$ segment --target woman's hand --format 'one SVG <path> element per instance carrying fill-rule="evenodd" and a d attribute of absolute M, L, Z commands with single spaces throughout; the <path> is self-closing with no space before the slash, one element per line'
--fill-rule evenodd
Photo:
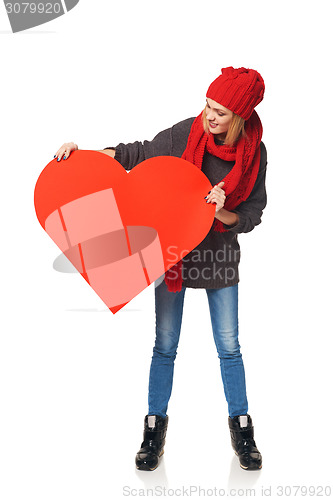
<path fill-rule="evenodd" d="M 78 150 L 78 146 L 73 142 L 69 142 L 71 143 L 64 143 L 58 150 L 54 157 L 55 159 L 57 156 L 57 161 L 60 161 L 62 158 L 62 156 L 64 160 L 68 158 L 73 150 Z M 64 158 L 63 156 L 64 154 Z"/>
<path fill-rule="evenodd" d="M 221 181 L 219 184 L 215 185 L 209 193 L 205 198 L 207 203 L 216 203 L 216 209 L 215 213 L 219 211 L 224 205 L 226 199 L 225 192 L 222 188 L 223 184 L 224 186 L 224 181 Z"/>

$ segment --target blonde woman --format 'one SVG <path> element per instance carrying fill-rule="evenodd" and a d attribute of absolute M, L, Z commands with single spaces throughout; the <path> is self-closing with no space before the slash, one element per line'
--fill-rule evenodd
<path fill-rule="evenodd" d="M 214 339 L 218 354 L 225 396 L 228 406 L 228 419 L 232 446 L 243 469 L 254 470 L 262 468 L 262 457 L 254 440 L 252 419 L 248 411 L 244 366 L 238 338 L 238 292 L 240 251 L 237 234 L 250 231 L 261 222 L 262 212 L 266 205 L 265 177 L 267 160 L 265 145 L 261 142 L 262 132 L 261 122 L 254 108 L 263 100 L 265 85 L 260 73 L 252 69 L 228 67 L 212 82 L 207 91 L 205 109 L 195 118 L 187 119 L 160 133 L 151 141 L 137 142 L 106 148 L 102 152 L 114 158 L 128 170 L 149 157 L 168 155 L 184 158 L 200 168 L 214 186 L 203 199 L 203 203 L 214 203 L 216 207 L 214 222 L 205 239 L 182 260 L 166 272 L 164 279 L 155 289 L 156 336 L 149 376 L 148 413 L 144 419 L 143 441 L 135 459 L 136 467 L 140 470 L 153 470 L 157 468 L 164 449 L 168 420 L 167 409 L 172 390 L 174 366 L 181 327 L 184 299 L 186 288 L 202 288 L 206 290 L 209 306 Z M 67 143 L 60 148 L 55 156 L 65 160 L 78 145 Z"/>

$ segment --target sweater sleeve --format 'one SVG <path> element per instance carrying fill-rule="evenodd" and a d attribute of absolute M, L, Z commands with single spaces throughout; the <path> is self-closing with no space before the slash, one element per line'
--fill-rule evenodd
<path fill-rule="evenodd" d="M 107 149 L 115 149 L 115 159 L 127 170 L 131 170 L 133 167 L 147 159 L 158 156 L 172 156 L 181 157 L 182 154 L 186 147 L 188 136 L 194 119 L 193 117 L 182 121 L 163 131 L 157 134 L 152 141 L 148 141 L 129 143 L 127 144 L 121 143 L 114 147 L 104 148 Z"/>
<path fill-rule="evenodd" d="M 159 156 L 170 156 L 172 148 L 172 137 L 171 128 L 169 128 L 156 135 L 152 141 L 135 142 L 126 144 L 122 143 L 118 144 L 115 149 L 115 158 L 126 170 L 130 170 L 138 164 L 149 158 Z"/>
<path fill-rule="evenodd" d="M 260 146 L 261 150 L 260 166 L 257 178 L 253 188 L 248 198 L 232 211 L 239 215 L 239 222 L 233 226 L 223 225 L 229 232 L 238 233 L 244 233 L 252 231 L 254 227 L 260 224 L 263 211 L 267 203 L 267 197 L 265 184 L 267 164 L 267 154 L 266 147 L 262 141 Z"/>

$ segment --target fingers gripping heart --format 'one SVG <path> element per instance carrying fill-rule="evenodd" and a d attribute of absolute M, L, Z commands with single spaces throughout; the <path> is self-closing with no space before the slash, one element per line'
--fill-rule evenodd
<path fill-rule="evenodd" d="M 211 203 L 216 204 L 216 208 L 215 213 L 219 211 L 224 205 L 226 198 L 225 192 L 222 188 L 224 185 L 224 181 L 221 181 L 220 183 L 214 186 L 205 198 L 207 203 Z"/>

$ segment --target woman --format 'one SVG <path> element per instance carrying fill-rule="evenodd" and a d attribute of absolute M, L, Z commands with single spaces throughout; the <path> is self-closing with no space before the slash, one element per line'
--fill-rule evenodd
<path fill-rule="evenodd" d="M 128 170 L 149 157 L 170 155 L 184 158 L 200 168 L 214 186 L 203 201 L 216 204 L 215 218 L 211 228 L 205 239 L 182 260 L 166 272 L 164 279 L 155 289 L 156 336 L 149 376 L 148 413 L 145 417 L 143 441 L 136 457 L 136 467 L 141 470 L 155 470 L 163 453 L 168 422 L 167 409 L 172 390 L 174 363 L 177 351 L 182 319 L 184 296 L 187 287 L 206 289 L 210 311 L 213 334 L 220 361 L 220 368 L 229 415 L 228 419 L 232 446 L 243 469 L 254 470 L 262 468 L 262 458 L 254 440 L 252 420 L 248 412 L 244 367 L 238 339 L 238 266 L 241 254 L 236 234 L 250 231 L 261 222 L 262 212 L 266 205 L 265 177 L 266 173 L 266 149 L 261 141 L 262 133 L 261 122 L 254 108 L 263 98 L 265 88 L 263 79 L 257 71 L 251 69 L 227 67 L 222 69 L 221 75 L 212 82 L 207 91 L 205 108 L 198 117 L 185 120 L 160 133 L 151 141 L 122 144 L 101 150 L 121 163 Z M 72 150 L 78 149 L 74 143 L 66 143 L 57 152 L 58 161 L 69 156 Z"/>

